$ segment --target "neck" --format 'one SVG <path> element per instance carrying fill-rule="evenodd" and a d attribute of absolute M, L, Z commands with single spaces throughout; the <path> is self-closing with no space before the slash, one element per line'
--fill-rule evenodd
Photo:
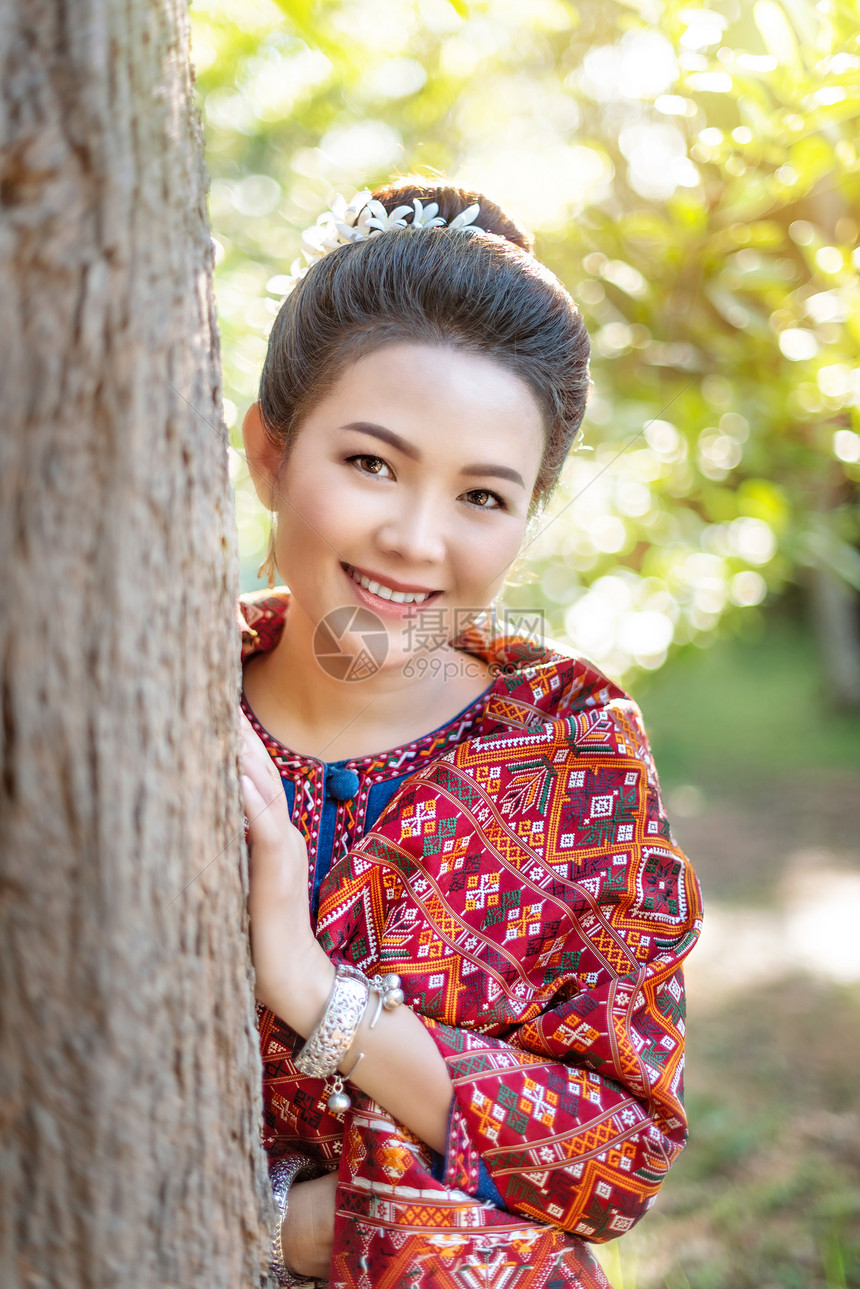
<path fill-rule="evenodd" d="M 446 645 L 423 658 L 411 657 L 413 675 L 404 676 L 401 666 L 382 666 L 364 679 L 340 680 L 326 671 L 314 654 L 315 625 L 303 612 L 295 600 L 291 599 L 280 640 L 266 658 L 265 693 L 281 729 L 288 736 L 281 740 L 298 752 L 331 761 L 380 751 L 410 740 L 443 723 L 476 697 L 491 679 L 484 664 Z M 465 657 L 474 665 L 467 674 L 462 664 Z"/>

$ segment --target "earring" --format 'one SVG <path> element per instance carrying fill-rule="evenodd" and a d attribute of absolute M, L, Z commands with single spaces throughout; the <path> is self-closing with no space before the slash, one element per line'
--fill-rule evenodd
<path fill-rule="evenodd" d="M 259 567 L 257 573 L 257 577 L 266 576 L 269 590 L 274 588 L 276 580 L 275 547 L 275 528 L 273 520 L 270 528 L 267 553 L 266 557 Z"/>

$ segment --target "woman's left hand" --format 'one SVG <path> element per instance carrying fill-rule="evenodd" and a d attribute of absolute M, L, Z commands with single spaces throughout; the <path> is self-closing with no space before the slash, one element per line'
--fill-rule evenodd
<path fill-rule="evenodd" d="M 245 811 L 250 823 L 248 843 L 250 862 L 248 909 L 251 925 L 251 946 L 256 978 L 255 997 L 301 1032 L 305 1024 L 303 1013 L 310 1000 L 315 1024 L 316 994 L 329 987 L 334 969 L 312 933 L 308 894 L 308 857 L 305 839 L 292 823 L 281 778 L 266 748 L 240 708 L 241 740 L 241 776 Z"/>

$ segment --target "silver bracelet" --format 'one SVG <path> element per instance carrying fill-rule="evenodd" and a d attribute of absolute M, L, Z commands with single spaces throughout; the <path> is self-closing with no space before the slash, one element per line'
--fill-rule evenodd
<path fill-rule="evenodd" d="M 282 1228 L 288 1206 L 289 1191 L 292 1184 L 303 1175 L 314 1175 L 317 1170 L 310 1161 L 301 1156 L 290 1156 L 274 1164 L 270 1172 L 273 1196 L 279 1211 L 279 1215 L 272 1239 L 272 1247 L 271 1270 L 280 1286 L 312 1286 L 317 1284 L 316 1279 L 303 1277 L 293 1272 L 287 1267 L 284 1259 L 282 1241 Z"/>
<path fill-rule="evenodd" d="M 295 1066 L 303 1073 L 327 1079 L 334 1074 L 333 1086 L 328 1090 L 327 1107 L 334 1114 L 341 1117 L 352 1105 L 351 1099 L 344 1089 L 344 1080 L 350 1078 L 363 1056 L 363 1052 L 359 1052 L 347 1074 L 339 1073 L 339 1067 L 353 1041 L 369 1005 L 371 992 L 378 994 L 377 1005 L 368 1029 L 373 1029 L 382 1010 L 392 1011 L 405 1000 L 399 976 L 393 973 L 368 977 L 359 969 L 340 962 L 336 967 L 336 976 L 326 1008 L 319 1023 L 294 1059 Z"/>
<path fill-rule="evenodd" d="M 367 1006 L 370 992 L 370 983 L 363 971 L 339 962 L 329 999 L 320 1021 L 294 1059 L 294 1063 L 300 1072 L 306 1075 L 324 1078 L 334 1073 L 342 1061 L 355 1036 Z"/>

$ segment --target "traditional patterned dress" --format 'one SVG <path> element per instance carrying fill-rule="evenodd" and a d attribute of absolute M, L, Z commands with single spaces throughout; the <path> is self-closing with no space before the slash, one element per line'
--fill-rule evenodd
<path fill-rule="evenodd" d="M 622 1235 L 647 1210 L 687 1136 L 682 1096 L 684 1029 L 683 959 L 697 940 L 701 918 L 700 890 L 690 865 L 671 837 L 638 708 L 619 688 L 588 664 L 549 646 L 477 623 L 454 643 L 498 672 L 487 691 L 438 731 L 381 754 L 329 764 L 292 752 L 262 728 L 243 695 L 243 707 L 282 776 L 294 823 L 307 839 L 312 914 L 318 939 L 332 959 L 400 975 L 406 997 L 447 1061 L 454 1088 L 445 1156 L 437 1155 L 366 1095 L 352 1089 L 353 1107 L 341 1119 L 327 1111 L 324 1081 L 300 1075 L 291 1058 L 304 1041 L 268 1009 L 257 1007 L 264 1073 L 265 1145 L 271 1159 L 298 1153 L 339 1174 L 331 1289 L 602 1289 L 608 1284 L 588 1245 Z M 289 604 L 289 591 L 244 595 L 238 605 L 244 660 L 277 644 Z"/>

